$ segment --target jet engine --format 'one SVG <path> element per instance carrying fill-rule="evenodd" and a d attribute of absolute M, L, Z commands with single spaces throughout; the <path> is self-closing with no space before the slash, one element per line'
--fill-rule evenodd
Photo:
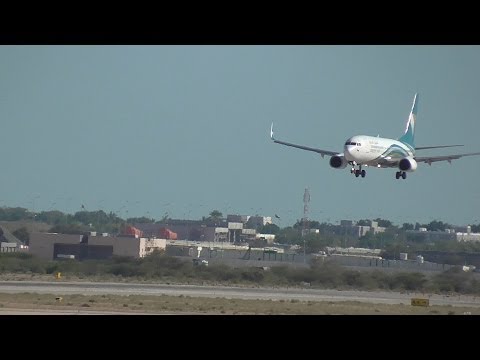
<path fill-rule="evenodd" d="M 412 172 L 416 170 L 417 168 L 417 163 L 413 158 L 409 157 L 404 157 L 406 158 L 401 159 L 399 163 L 399 169 L 402 171 Z"/>
<path fill-rule="evenodd" d="M 337 154 L 339 155 L 335 155 L 330 158 L 330 166 L 334 168 L 341 169 L 345 168 L 347 166 L 348 162 L 345 158 L 343 154 Z"/>

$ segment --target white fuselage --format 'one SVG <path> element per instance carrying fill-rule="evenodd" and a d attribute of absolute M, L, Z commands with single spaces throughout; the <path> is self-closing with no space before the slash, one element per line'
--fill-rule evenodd
<path fill-rule="evenodd" d="M 362 135 L 358 135 L 350 138 L 346 141 L 344 148 L 344 156 L 346 160 L 358 164 L 379 167 L 391 167 L 403 158 L 408 157 L 414 157 L 414 149 L 408 145 L 396 140 L 392 139 Z"/>

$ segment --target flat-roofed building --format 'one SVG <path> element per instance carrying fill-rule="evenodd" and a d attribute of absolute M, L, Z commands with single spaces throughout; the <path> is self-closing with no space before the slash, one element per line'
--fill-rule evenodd
<path fill-rule="evenodd" d="M 141 258 L 149 254 L 155 250 L 165 250 L 166 246 L 166 239 L 148 238 L 139 238 L 131 236 L 100 236 L 73 234 L 43 233 L 31 233 L 30 240 L 29 252 L 36 256 L 46 259 L 66 258 L 63 256 L 74 255 L 75 258 L 84 259 L 88 258 L 101 259 L 108 258 L 114 256 L 124 256 L 136 258 Z"/>

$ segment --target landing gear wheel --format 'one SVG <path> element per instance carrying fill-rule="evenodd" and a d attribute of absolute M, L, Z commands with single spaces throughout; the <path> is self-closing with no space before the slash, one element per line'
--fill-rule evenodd
<path fill-rule="evenodd" d="M 400 172 L 397 171 L 396 174 L 396 179 L 399 179 L 400 177 Z"/>
<path fill-rule="evenodd" d="M 360 174 L 360 172 L 361 171 L 357 170 L 355 172 L 355 177 L 357 177 L 358 178 Z"/>
<path fill-rule="evenodd" d="M 366 175 L 366 171 L 364 170 L 362 170 L 361 173 L 362 178 L 364 178 Z"/>
<path fill-rule="evenodd" d="M 402 178 L 405 179 L 406 179 L 407 175 L 406 172 L 403 172 L 402 174 Z"/>

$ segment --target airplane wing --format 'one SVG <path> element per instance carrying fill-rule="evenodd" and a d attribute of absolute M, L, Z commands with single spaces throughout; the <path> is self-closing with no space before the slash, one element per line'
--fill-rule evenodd
<path fill-rule="evenodd" d="M 444 145 L 440 146 L 430 146 L 420 147 L 416 147 L 415 150 L 433 149 L 439 148 L 456 147 L 463 146 L 465 145 Z"/>
<path fill-rule="evenodd" d="M 322 157 L 326 156 L 324 155 L 331 156 L 339 154 L 339 152 L 337 152 L 325 150 L 295 144 L 281 141 L 280 140 L 276 140 L 273 135 L 273 124 L 272 122 L 270 136 L 274 143 L 282 144 L 283 145 L 298 148 L 304 150 L 320 153 Z"/>
<path fill-rule="evenodd" d="M 415 157 L 416 162 L 423 162 L 428 164 L 431 165 L 431 163 L 441 161 L 446 161 L 450 162 L 453 160 L 458 159 L 465 156 L 469 156 L 480 155 L 480 151 L 475 153 L 460 154 L 454 155 L 439 156 L 423 157 Z"/>

